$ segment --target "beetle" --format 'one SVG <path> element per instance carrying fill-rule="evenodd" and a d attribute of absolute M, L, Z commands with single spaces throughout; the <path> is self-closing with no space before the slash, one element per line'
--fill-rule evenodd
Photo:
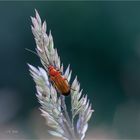
<path fill-rule="evenodd" d="M 50 81 L 52 82 L 54 86 L 57 90 L 58 92 L 65 96 L 68 96 L 70 93 L 70 86 L 66 78 L 63 77 L 60 71 L 55 68 L 54 66 L 50 65 L 48 68 L 48 72 L 50 77 Z"/>
<path fill-rule="evenodd" d="M 50 81 L 57 91 L 61 94 L 65 96 L 68 96 L 70 93 L 70 89 L 71 89 L 67 79 L 63 77 L 62 73 L 54 66 L 50 64 L 49 65 L 44 62 L 46 61 L 42 60 L 44 59 L 40 57 L 41 59 L 46 65 L 48 69 L 48 73 Z M 26 50 L 31 52 L 32 53 L 33 53 L 39 57 L 37 53 L 31 50 L 26 48 Z M 49 62 L 49 59 L 47 55 L 46 53 L 46 55 L 48 59 Z"/>

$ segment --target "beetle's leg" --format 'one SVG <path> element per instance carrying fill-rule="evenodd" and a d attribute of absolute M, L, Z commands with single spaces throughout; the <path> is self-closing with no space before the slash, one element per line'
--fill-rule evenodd
<path fill-rule="evenodd" d="M 55 83 L 52 79 L 51 79 L 53 87 L 56 87 L 54 88 L 58 91 L 57 92 L 61 93 L 60 92 Z"/>
<path fill-rule="evenodd" d="M 71 88 L 70 87 L 71 90 L 76 91 L 75 89 Z"/>
<path fill-rule="evenodd" d="M 70 87 L 71 90 L 75 91 L 77 90 L 73 89 Z M 65 77 L 64 80 L 68 82 L 68 81 Z"/>
<path fill-rule="evenodd" d="M 59 70 L 56 70 L 60 73 L 61 76 L 62 74 L 63 73 Z"/>
<path fill-rule="evenodd" d="M 50 81 L 51 81 L 54 87 L 56 87 L 54 82 L 53 77 L 50 77 Z"/>
<path fill-rule="evenodd" d="M 52 82 L 53 87 L 55 87 L 57 89 L 56 85 L 53 79 L 55 77 L 51 76 L 50 79 L 51 84 Z"/>
<path fill-rule="evenodd" d="M 68 82 L 67 78 L 64 78 L 64 80 Z M 76 91 L 76 90 L 70 87 L 71 90 Z"/>
<path fill-rule="evenodd" d="M 57 68 L 56 69 L 62 76 L 62 72 Z"/>
<path fill-rule="evenodd" d="M 64 78 L 64 80 L 68 82 L 67 78 Z"/>

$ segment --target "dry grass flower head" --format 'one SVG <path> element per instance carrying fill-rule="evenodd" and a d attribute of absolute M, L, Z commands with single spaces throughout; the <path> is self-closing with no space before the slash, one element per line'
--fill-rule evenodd
<path fill-rule="evenodd" d="M 36 17 L 31 17 L 32 23 L 33 25 L 31 26 L 32 32 L 34 36 L 36 44 L 36 52 L 39 57 L 43 67 L 39 67 L 37 68 L 29 64 L 28 63 L 30 71 L 30 72 L 36 85 L 37 94 L 36 95 L 41 106 L 40 109 L 46 121 L 47 125 L 50 128 L 49 133 L 55 136 L 60 137 L 63 139 L 68 140 L 83 140 L 85 137 L 86 132 L 88 128 L 88 122 L 92 116 L 93 110 L 89 101 L 86 94 L 83 94 L 83 90 L 80 89 L 80 84 L 77 79 L 77 76 L 71 83 L 71 79 L 72 71 L 71 72 L 70 67 L 69 65 L 65 71 L 63 69 L 63 65 L 61 61 L 56 48 L 54 48 L 54 44 L 52 35 L 50 30 L 49 35 L 46 32 L 47 28 L 46 21 L 42 22 L 40 17 L 37 11 L 35 10 L 36 15 L 34 16 Z M 62 76 L 63 77 L 67 80 L 71 87 L 70 93 L 71 107 L 71 115 L 68 113 L 67 108 L 65 101 L 65 96 L 59 93 L 55 86 L 54 86 L 50 80 L 50 76 L 48 72 L 48 66 L 51 66 L 50 65 L 54 67 L 61 72 Z"/>

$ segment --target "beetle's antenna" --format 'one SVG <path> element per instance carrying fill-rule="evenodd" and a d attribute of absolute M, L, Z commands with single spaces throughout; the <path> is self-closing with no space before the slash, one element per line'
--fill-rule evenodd
<path fill-rule="evenodd" d="M 49 66 L 42 57 L 41 57 L 34 51 L 27 48 L 24 49 L 32 53 L 33 54 L 34 54 L 40 58 L 44 63 L 45 65 L 46 63 L 47 67 Z M 47 56 L 47 58 L 48 58 L 48 57 Z"/>
<path fill-rule="evenodd" d="M 24 49 L 38 56 L 39 57 L 37 53 L 34 51 L 27 48 Z"/>

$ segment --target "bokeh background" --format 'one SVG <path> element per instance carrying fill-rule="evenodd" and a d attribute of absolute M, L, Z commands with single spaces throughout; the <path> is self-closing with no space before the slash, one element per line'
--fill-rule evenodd
<path fill-rule="evenodd" d="M 43 20 L 47 19 L 48 29 L 51 29 L 55 45 L 57 48 L 65 67 L 70 63 L 73 71 L 73 76 L 78 75 L 79 80 L 84 91 L 89 97 L 95 111 L 89 124 L 89 129 L 87 133 L 87 140 L 94 139 L 140 139 L 140 2 L 110 2 L 99 2 L 95 1 L 91 2 L 66 2 L 62 1 L 46 2 L 45 1 L 39 2 L 26 2 L 0 2 L 0 85 L 0 140 L 19 139 L 56 139 L 48 134 L 44 119 L 40 115 L 39 106 L 35 94 L 35 85 L 29 74 L 27 63 L 30 63 L 36 66 L 41 66 L 39 59 L 34 55 L 24 50 L 26 48 L 34 50 L 35 44 L 30 27 L 31 23 L 30 16 L 34 16 L 34 9 L 36 8 L 39 12 Z"/>

